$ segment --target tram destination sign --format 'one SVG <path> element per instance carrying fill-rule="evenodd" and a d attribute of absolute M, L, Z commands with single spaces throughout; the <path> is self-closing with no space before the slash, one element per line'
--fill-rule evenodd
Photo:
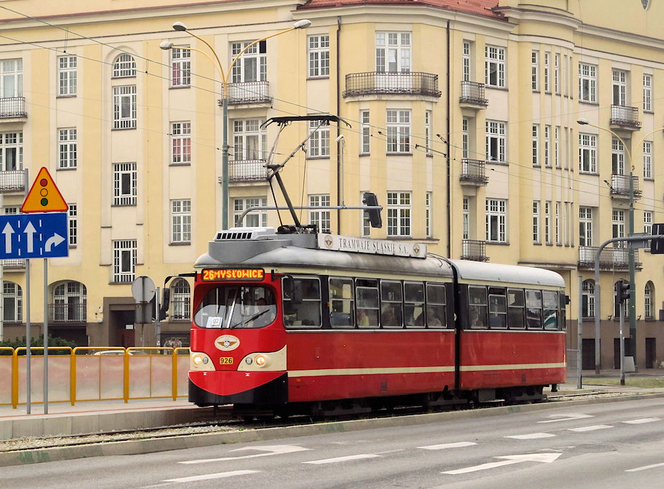
<path fill-rule="evenodd" d="M 427 249 L 426 245 L 418 243 L 409 243 L 374 239 L 343 236 L 327 234 L 317 234 L 318 249 L 326 250 L 350 252 L 381 255 L 417 258 L 426 258 L 427 253 Z"/>

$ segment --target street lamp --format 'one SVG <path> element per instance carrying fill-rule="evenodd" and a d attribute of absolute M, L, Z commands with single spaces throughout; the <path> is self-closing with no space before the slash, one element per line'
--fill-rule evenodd
<path fill-rule="evenodd" d="M 181 49 L 195 51 L 204 55 L 213 62 L 221 79 L 222 85 L 222 111 L 223 128 L 222 151 L 222 229 L 228 229 L 228 204 L 229 200 L 228 177 L 229 152 L 228 137 L 228 79 L 233 67 L 239 58 L 250 48 L 260 42 L 297 29 L 307 28 L 311 23 L 309 20 L 299 20 L 291 27 L 253 41 L 242 49 L 232 60 L 226 71 L 225 71 L 215 50 L 207 41 L 193 33 L 181 22 L 175 22 L 172 26 L 174 30 L 186 33 L 205 44 L 214 56 L 214 59 L 207 53 L 199 49 L 188 47 L 178 47 Z M 160 48 L 164 50 L 169 50 L 174 47 L 172 42 L 164 41 L 160 44 Z"/>
<path fill-rule="evenodd" d="M 631 152 L 624 140 L 615 132 L 607 128 L 593 124 L 588 119 L 580 118 L 576 122 L 581 125 L 587 125 L 608 132 L 620 140 L 627 153 L 628 157 L 630 170 L 629 175 L 629 220 L 628 237 L 634 235 L 634 187 L 633 176 L 634 166 Z M 632 355 L 636 366 L 636 322 L 635 299 L 635 264 L 634 249 L 628 245 L 628 264 L 630 288 L 629 309 L 631 345 L 632 345 Z M 596 266 L 595 275 L 595 367 L 595 371 L 599 374 L 600 364 L 600 296 L 599 271 Z M 635 147 L 642 143 L 649 136 L 663 129 L 662 127 L 651 131 L 641 138 Z"/>

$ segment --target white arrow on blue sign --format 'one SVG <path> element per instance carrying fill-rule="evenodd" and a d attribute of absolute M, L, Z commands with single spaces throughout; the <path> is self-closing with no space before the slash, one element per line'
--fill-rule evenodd
<path fill-rule="evenodd" d="M 52 213 L 25 214 L 15 215 L 0 215 L 0 229 L 3 236 L 0 240 L 0 259 L 20 259 L 66 257 L 69 249 L 66 237 L 68 230 L 66 212 L 56 212 Z"/>

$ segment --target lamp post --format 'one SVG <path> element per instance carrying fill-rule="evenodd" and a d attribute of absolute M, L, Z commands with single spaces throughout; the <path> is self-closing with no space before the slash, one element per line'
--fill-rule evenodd
<path fill-rule="evenodd" d="M 228 179 L 229 150 L 228 139 L 228 88 L 229 83 L 228 79 L 233 67 L 240 57 L 250 48 L 260 42 L 297 29 L 307 28 L 311 23 L 309 20 L 301 20 L 294 23 L 292 27 L 277 32 L 253 41 L 243 48 L 232 60 L 226 71 L 224 70 L 220 60 L 215 50 L 207 41 L 193 33 L 181 22 L 175 22 L 172 26 L 174 30 L 186 33 L 205 44 L 214 56 L 214 59 L 207 53 L 196 48 L 186 47 L 177 47 L 180 49 L 194 51 L 202 54 L 212 61 L 216 68 L 221 79 L 222 87 L 222 119 L 223 123 L 222 150 L 222 229 L 228 229 L 229 194 Z M 160 48 L 164 50 L 169 50 L 174 47 L 173 43 L 169 41 L 164 41 L 160 44 Z"/>
<path fill-rule="evenodd" d="M 607 128 L 593 124 L 588 120 L 584 118 L 578 118 L 577 123 L 581 125 L 587 125 L 608 132 L 620 140 L 624 147 L 627 153 L 629 166 L 630 170 L 629 175 L 629 217 L 628 238 L 634 234 L 634 188 L 633 173 L 634 169 L 632 153 L 623 139 L 615 132 Z M 628 247 L 628 266 L 630 287 L 629 310 L 631 346 L 631 350 L 635 365 L 636 367 L 636 326 L 635 295 L 635 265 L 634 248 Z M 595 331 L 596 335 L 595 344 L 595 371 L 599 374 L 600 364 L 600 347 L 599 343 L 600 337 L 600 291 L 598 271 L 596 271 L 595 284 Z M 635 147 L 644 142 L 645 138 L 664 128 L 658 128 L 648 133 L 641 138 Z"/>

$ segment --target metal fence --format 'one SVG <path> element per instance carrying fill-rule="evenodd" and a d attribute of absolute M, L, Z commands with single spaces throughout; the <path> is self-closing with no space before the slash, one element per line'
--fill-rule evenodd
<path fill-rule="evenodd" d="M 346 89 L 343 93 L 343 97 L 376 94 L 409 94 L 440 97 L 442 92 L 438 89 L 438 75 L 428 73 L 416 72 L 365 72 L 363 73 L 353 73 L 346 75 Z"/>

